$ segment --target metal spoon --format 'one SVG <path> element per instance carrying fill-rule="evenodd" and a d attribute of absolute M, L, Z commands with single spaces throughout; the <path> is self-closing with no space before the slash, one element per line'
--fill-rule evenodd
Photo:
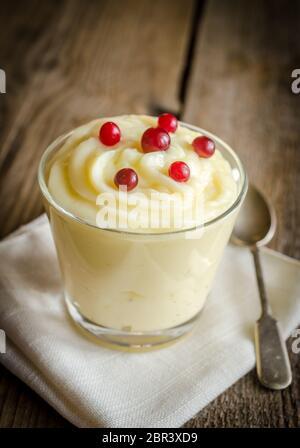
<path fill-rule="evenodd" d="M 284 389 L 291 383 L 292 377 L 289 359 L 285 343 L 282 337 L 278 322 L 272 316 L 265 289 L 260 261 L 259 247 L 268 243 L 274 235 L 276 227 L 276 219 L 275 212 L 273 208 L 256 188 L 250 185 L 249 186 L 248 192 L 234 228 L 231 240 L 235 244 L 244 246 L 248 246 L 253 254 L 260 297 L 262 311 L 260 319 L 255 323 L 255 336 L 256 364 L 258 377 L 261 383 L 266 387 L 277 390 Z"/>

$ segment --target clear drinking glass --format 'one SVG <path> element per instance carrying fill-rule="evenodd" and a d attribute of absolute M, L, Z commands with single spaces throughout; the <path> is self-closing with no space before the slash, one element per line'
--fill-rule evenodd
<path fill-rule="evenodd" d="M 184 126 L 212 138 L 225 159 L 229 162 L 237 187 L 236 201 L 224 212 L 212 220 L 202 224 L 200 237 L 192 238 L 195 229 L 182 230 L 160 233 L 134 233 L 120 230 L 102 229 L 89 223 L 67 211 L 52 198 L 47 187 L 48 168 L 55 155 L 73 132 L 60 137 L 49 146 L 42 157 L 39 168 L 39 183 L 44 199 L 46 211 L 50 221 L 62 274 L 65 300 L 70 316 L 77 326 L 100 342 L 120 348 L 131 349 L 145 349 L 169 343 L 188 333 L 196 323 L 212 286 L 213 279 L 225 246 L 228 241 L 239 209 L 245 196 L 247 188 L 247 178 L 239 158 L 227 144 L 214 135 L 200 128 L 181 123 Z"/>

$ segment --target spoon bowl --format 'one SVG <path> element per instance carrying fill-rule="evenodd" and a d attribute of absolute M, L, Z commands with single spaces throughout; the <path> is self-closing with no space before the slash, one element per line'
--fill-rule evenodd
<path fill-rule="evenodd" d="M 274 235 L 276 227 L 276 217 L 274 209 L 271 205 L 265 198 L 253 185 L 249 185 L 248 191 L 244 203 L 237 219 L 231 239 L 233 243 L 242 246 L 254 246 L 252 245 L 262 246 L 268 243 Z"/>

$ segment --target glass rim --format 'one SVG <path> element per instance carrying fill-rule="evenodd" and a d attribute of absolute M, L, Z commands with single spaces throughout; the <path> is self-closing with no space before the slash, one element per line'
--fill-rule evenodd
<path fill-rule="evenodd" d="M 209 227 L 233 213 L 243 200 L 246 194 L 248 186 L 248 178 L 240 159 L 230 145 L 214 134 L 202 128 L 180 121 L 179 124 L 187 128 L 198 132 L 211 138 L 216 142 L 232 156 L 236 164 L 241 176 L 241 187 L 235 200 L 228 208 L 219 215 L 194 227 L 175 230 L 155 232 L 133 232 L 126 229 L 109 228 L 101 227 L 91 223 L 69 211 L 55 201 L 49 191 L 45 179 L 45 170 L 48 159 L 51 154 L 61 142 L 71 136 L 78 127 L 68 132 L 63 134 L 54 140 L 45 150 L 40 160 L 38 170 L 38 183 L 43 196 L 54 209 L 61 214 L 80 224 L 88 226 L 97 230 L 110 232 L 124 235 L 144 237 L 164 236 L 188 233 Z"/>

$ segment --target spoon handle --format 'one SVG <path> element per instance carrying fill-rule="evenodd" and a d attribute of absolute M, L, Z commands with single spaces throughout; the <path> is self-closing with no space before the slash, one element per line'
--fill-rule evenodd
<path fill-rule="evenodd" d="M 256 272 L 256 275 L 258 286 L 260 297 L 261 306 L 262 310 L 262 314 L 271 314 L 271 311 L 269 303 L 267 297 L 264 283 L 262 270 L 260 260 L 260 255 L 259 250 L 257 246 L 254 246 L 251 251 L 253 255 Z"/>
<path fill-rule="evenodd" d="M 288 355 L 286 345 L 282 337 L 278 322 L 272 317 L 266 294 L 260 261 L 259 251 L 256 246 L 252 251 L 254 259 L 259 290 L 262 309 L 262 314 L 260 318 L 256 323 L 255 328 L 255 336 L 256 364 L 258 377 L 261 383 L 268 388 L 278 390 L 286 388 L 291 382 L 292 378 L 291 369 Z"/>

